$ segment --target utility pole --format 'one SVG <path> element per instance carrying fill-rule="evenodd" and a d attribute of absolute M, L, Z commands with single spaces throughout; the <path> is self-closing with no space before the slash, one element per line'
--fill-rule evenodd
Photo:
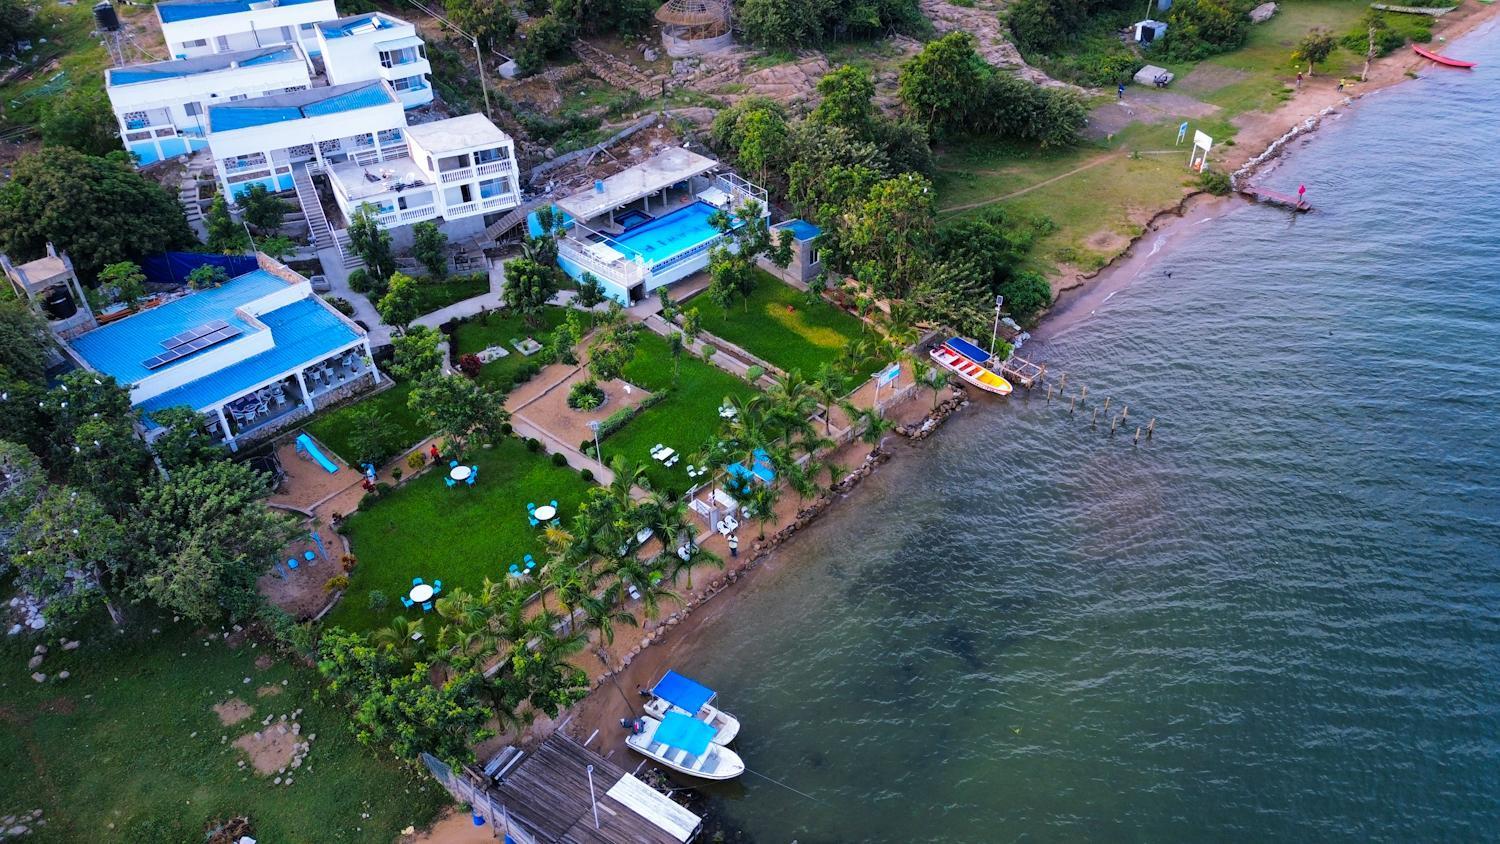
<path fill-rule="evenodd" d="M 485 60 L 477 36 L 472 35 L 467 32 L 417 0 L 408 0 L 411 4 L 463 38 L 469 41 L 475 50 L 485 108 L 486 116 L 492 118 L 491 104 L 485 67 Z"/>

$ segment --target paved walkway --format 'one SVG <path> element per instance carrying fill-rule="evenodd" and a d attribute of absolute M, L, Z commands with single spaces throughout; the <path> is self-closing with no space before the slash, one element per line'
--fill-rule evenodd
<path fill-rule="evenodd" d="M 490 292 L 461 301 L 421 316 L 414 320 L 414 324 L 435 328 L 448 321 L 474 316 L 485 310 L 495 310 L 503 306 L 503 294 L 504 276 L 503 261 L 499 259 L 492 259 L 488 271 Z"/>
<path fill-rule="evenodd" d="M 391 332 L 367 297 L 351 290 L 348 283 L 348 272 L 343 265 L 343 259 L 336 247 L 331 247 L 317 251 L 317 256 L 321 262 L 324 275 L 328 278 L 331 288 L 330 294 L 344 299 L 352 304 L 355 311 L 354 318 L 368 327 L 369 339 L 372 347 L 389 343 Z"/>

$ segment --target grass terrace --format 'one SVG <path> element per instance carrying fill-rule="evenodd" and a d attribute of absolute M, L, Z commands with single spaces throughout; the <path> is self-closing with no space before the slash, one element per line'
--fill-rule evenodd
<path fill-rule="evenodd" d="M 387 625 L 392 619 L 421 617 L 420 608 L 405 609 L 398 599 L 409 591 L 413 577 L 442 581 L 445 594 L 457 586 L 477 591 L 486 576 L 498 580 L 528 552 L 541 561 L 544 550 L 541 529 L 530 526 L 525 505 L 530 502 L 542 505 L 556 498 L 564 524 L 577 512 L 590 485 L 571 468 L 554 466 L 545 452 L 529 452 L 523 441 L 508 436 L 489 449 L 471 447 L 467 462 L 480 468 L 475 486 L 446 487 L 441 473 L 429 470 L 352 514 L 342 527 L 359 562 L 351 576 L 351 585 L 326 623 L 361 632 Z M 369 594 L 376 589 L 387 595 L 388 605 L 379 611 L 369 607 Z"/>
<path fill-rule="evenodd" d="M 486 273 L 474 273 L 465 275 L 454 275 L 441 280 L 426 278 L 420 279 L 417 288 L 418 313 L 426 314 L 467 299 L 482 295 L 489 292 L 489 279 Z"/>
<path fill-rule="evenodd" d="M 52 676 L 67 669 L 70 679 L 37 684 L 21 669 L 37 639 L 18 635 L 0 644 L 0 659 L 13 668 L 0 688 L 0 816 L 42 810 L 46 823 L 22 837 L 29 842 L 203 842 L 208 823 L 248 815 L 258 840 L 283 842 L 394 841 L 403 827 L 428 823 L 449 799 L 438 785 L 355 741 L 344 714 L 315 699 L 316 673 L 278 661 L 263 670 L 254 662 L 270 650 L 266 645 L 231 648 L 217 632 L 144 618 L 123 635 L 101 628 L 78 633 L 83 647 L 69 652 L 54 645 L 39 670 Z M 250 772 L 247 756 L 234 746 L 235 739 L 261 729 L 262 719 L 300 709 L 301 735 L 317 734 L 309 754 L 289 787 Z M 211 707 L 236 697 L 253 708 L 250 715 L 235 725 L 223 725 Z"/>
<path fill-rule="evenodd" d="M 350 442 L 359 419 L 357 414 L 360 408 L 371 408 L 387 415 L 391 426 L 401 436 L 392 438 L 402 443 L 402 450 L 411 447 L 431 434 L 417 413 L 406 404 L 414 385 L 406 382 L 398 382 L 392 388 L 320 415 L 306 424 L 305 428 L 318 440 L 330 448 L 347 463 L 352 464 L 353 449 Z"/>
<path fill-rule="evenodd" d="M 660 402 L 642 411 L 600 444 L 606 464 L 615 453 L 646 466 L 648 478 L 655 489 L 683 493 L 692 483 L 685 473 L 690 456 L 719 431 L 721 420 L 717 412 L 727 395 L 746 399 L 757 391 L 752 385 L 687 352 L 682 355 L 677 383 L 673 388 L 673 362 L 666 339 L 643 328 L 640 334 L 636 357 L 624 370 L 624 379 L 654 392 L 671 391 Z M 658 442 L 684 453 L 684 459 L 671 469 L 650 458 L 650 451 Z"/>
<path fill-rule="evenodd" d="M 811 302 L 805 293 L 762 271 L 757 271 L 757 285 L 747 301 L 735 303 L 727 312 L 702 294 L 691 299 L 683 307 L 697 307 L 705 331 L 736 345 L 788 372 L 798 370 L 810 378 L 822 365 L 834 363 L 845 346 L 867 337 L 859 319 L 822 300 Z"/>
<path fill-rule="evenodd" d="M 531 337 L 544 344 L 552 332 L 566 320 L 569 309 L 561 307 L 547 307 L 542 312 L 540 325 L 534 328 L 527 325 L 521 317 L 492 311 L 485 317 L 476 317 L 458 324 L 452 336 L 452 342 L 458 355 L 475 354 L 491 346 L 503 346 L 509 354 L 483 366 L 478 379 L 481 384 L 497 388 L 504 387 L 504 392 L 508 392 L 520 369 L 530 362 L 543 365 L 537 356 L 524 356 L 516 349 L 512 341 Z"/>

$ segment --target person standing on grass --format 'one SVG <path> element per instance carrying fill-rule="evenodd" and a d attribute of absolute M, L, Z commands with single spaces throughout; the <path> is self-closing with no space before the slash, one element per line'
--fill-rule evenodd
<path fill-rule="evenodd" d="M 430 447 L 429 451 L 432 463 L 437 464 L 440 460 L 440 453 L 435 441 Z"/>
<path fill-rule="evenodd" d="M 727 538 L 728 545 L 732 559 L 733 558 L 737 557 L 737 554 L 739 542 L 736 534 L 730 534 Z"/>

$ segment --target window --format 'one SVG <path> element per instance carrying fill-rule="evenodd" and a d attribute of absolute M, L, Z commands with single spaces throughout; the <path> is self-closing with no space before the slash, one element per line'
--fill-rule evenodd
<path fill-rule="evenodd" d="M 228 36 L 221 35 L 216 37 L 216 52 L 225 52 L 229 50 Z"/>
<path fill-rule="evenodd" d="M 289 43 L 293 40 L 292 30 L 290 26 L 283 26 L 280 28 L 281 36 L 283 41 Z"/>
<path fill-rule="evenodd" d="M 508 157 L 504 148 L 494 148 L 476 151 L 475 156 L 476 164 L 482 164 L 504 160 Z"/>
<path fill-rule="evenodd" d="M 133 111 L 125 113 L 124 118 L 126 124 L 126 128 L 132 130 L 145 128 L 149 126 L 151 122 L 145 111 Z"/>
<path fill-rule="evenodd" d="M 204 47 L 208 44 L 206 39 L 193 39 L 195 40 L 184 41 L 181 46 L 185 49 L 191 49 Z"/>
<path fill-rule="evenodd" d="M 382 146 L 393 145 L 400 142 L 402 139 L 401 129 L 397 128 L 380 130 L 378 134 L 379 141 Z"/>
<path fill-rule="evenodd" d="M 184 112 L 191 117 L 202 115 L 203 111 L 202 105 L 197 102 L 188 102 L 183 105 Z"/>
<path fill-rule="evenodd" d="M 233 102 L 238 101 L 245 100 L 249 98 L 247 94 L 238 94 L 230 96 L 229 101 Z"/>
<path fill-rule="evenodd" d="M 302 32 L 311 32 L 314 30 L 315 24 L 313 23 L 303 23 L 299 25 Z"/>
<path fill-rule="evenodd" d="M 817 247 L 811 247 L 808 252 L 808 264 L 816 264 L 819 260 L 819 251 Z"/>
<path fill-rule="evenodd" d="M 417 90 L 423 90 L 426 86 L 423 77 L 419 75 L 417 76 L 409 77 L 393 80 L 391 84 L 393 89 L 398 92 Z"/>
<path fill-rule="evenodd" d="M 481 198 L 490 198 L 509 193 L 508 184 L 507 180 L 503 178 L 498 178 L 479 182 L 479 192 Z"/>

